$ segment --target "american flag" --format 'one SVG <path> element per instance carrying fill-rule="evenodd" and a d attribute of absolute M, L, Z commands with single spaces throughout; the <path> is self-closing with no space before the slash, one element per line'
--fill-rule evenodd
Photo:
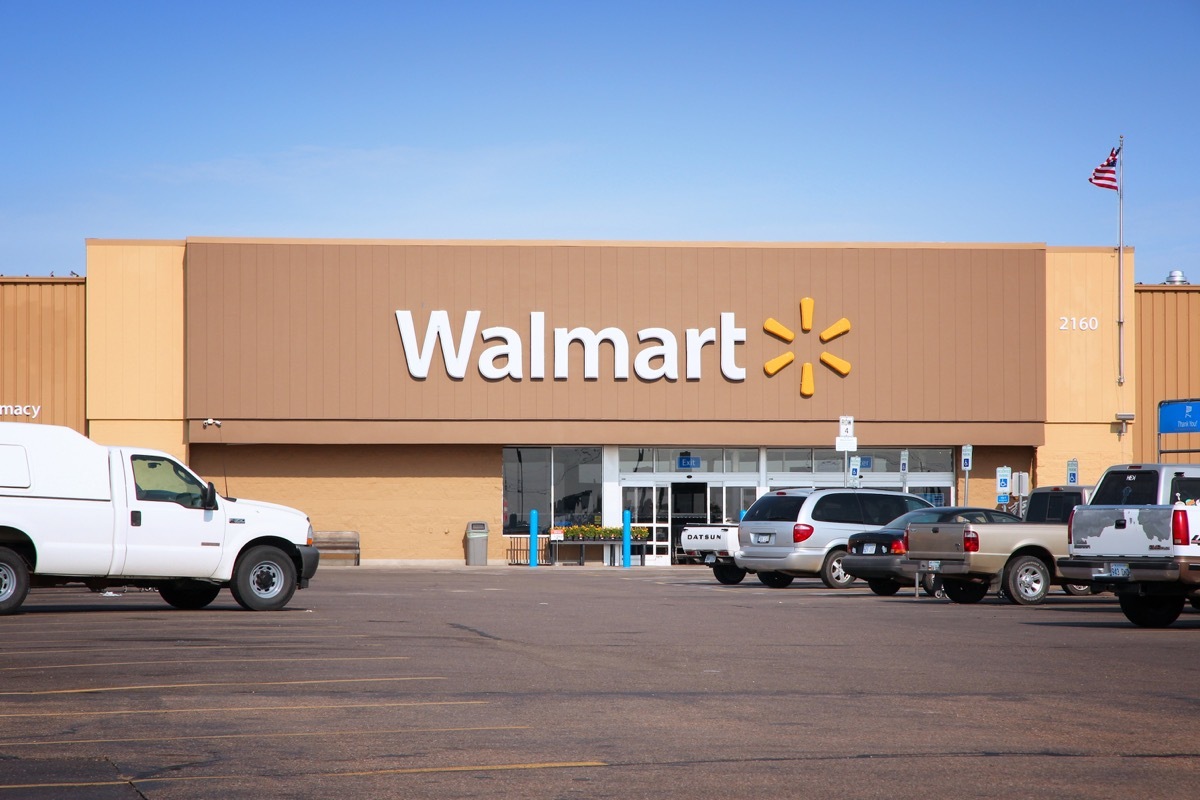
<path fill-rule="evenodd" d="M 1089 182 L 1098 187 L 1107 189 L 1118 190 L 1118 186 L 1116 174 L 1116 167 L 1121 147 L 1111 149 L 1110 155 L 1098 166 L 1094 170 Z"/>

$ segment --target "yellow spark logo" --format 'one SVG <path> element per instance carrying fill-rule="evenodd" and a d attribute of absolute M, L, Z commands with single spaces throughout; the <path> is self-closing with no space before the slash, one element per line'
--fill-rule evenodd
<path fill-rule="evenodd" d="M 790 345 L 796 337 L 794 332 L 774 318 L 768 318 L 763 325 L 763 331 Z M 849 332 L 852 324 L 844 317 L 828 327 L 819 334 L 820 343 L 827 343 Z M 794 353 L 790 351 L 767 361 L 764 365 L 764 371 L 768 377 L 772 377 L 796 360 Z M 820 355 L 820 362 L 843 377 L 849 374 L 852 365 L 847 361 L 824 351 Z M 811 397 L 815 391 L 815 383 L 812 362 L 806 362 L 802 364 L 800 387 L 800 394 L 805 397 Z M 814 303 L 813 298 L 805 297 L 800 300 L 801 322 L 801 330 L 806 333 L 812 331 Z"/>

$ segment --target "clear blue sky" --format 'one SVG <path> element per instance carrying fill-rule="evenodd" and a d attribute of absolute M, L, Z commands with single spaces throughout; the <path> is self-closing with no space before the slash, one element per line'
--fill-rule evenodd
<path fill-rule="evenodd" d="M 1159 283 L 1174 268 L 1200 284 L 1200 0 L 1125 2 L 755 2 L 163 2 L 0 0 L 0 137 L 5 161 L 0 193 L 0 274 L 83 273 L 86 238 L 180 239 L 191 236 L 655 240 L 1045 242 L 1051 245 L 1117 245 L 1117 193 L 1092 187 L 1086 178 L 1125 134 L 1125 242 L 1136 248 L 1137 280 Z"/>

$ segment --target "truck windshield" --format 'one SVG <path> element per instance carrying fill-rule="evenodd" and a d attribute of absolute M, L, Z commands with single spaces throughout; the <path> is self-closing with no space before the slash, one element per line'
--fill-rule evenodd
<path fill-rule="evenodd" d="M 1159 472 L 1155 471 L 1129 470 L 1131 471 L 1106 471 L 1090 502 L 1095 505 L 1158 505 Z"/>

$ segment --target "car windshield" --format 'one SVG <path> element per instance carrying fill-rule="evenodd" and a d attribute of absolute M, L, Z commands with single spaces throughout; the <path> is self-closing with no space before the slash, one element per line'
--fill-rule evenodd
<path fill-rule="evenodd" d="M 883 527 L 890 528 L 903 528 L 910 523 L 930 523 L 942 521 L 946 511 L 934 508 L 929 509 L 921 509 L 908 512 L 897 517 Z"/>

